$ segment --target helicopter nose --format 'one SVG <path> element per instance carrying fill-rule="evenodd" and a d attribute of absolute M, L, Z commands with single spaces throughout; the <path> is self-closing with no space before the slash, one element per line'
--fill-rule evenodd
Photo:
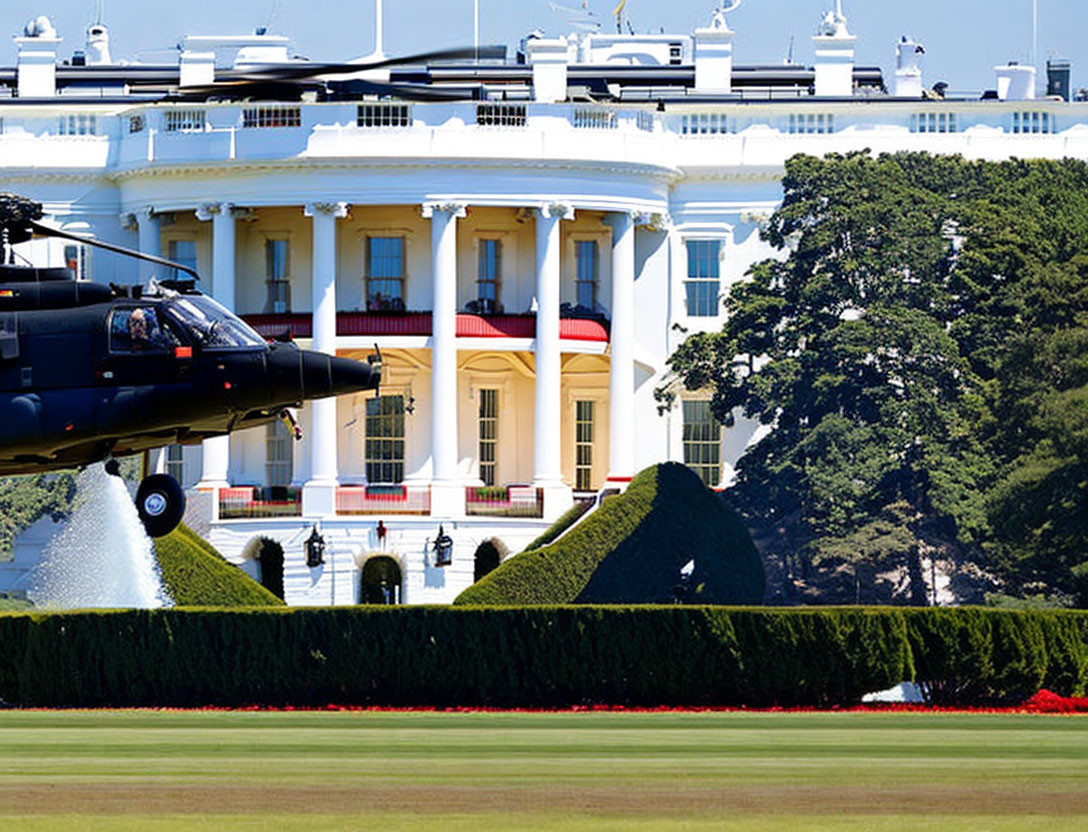
<path fill-rule="evenodd" d="M 271 375 L 272 398 L 278 404 L 352 393 L 377 388 L 381 377 L 380 365 L 374 365 L 346 358 L 334 357 L 317 351 L 299 350 L 293 345 L 273 345 L 268 362 Z"/>
<path fill-rule="evenodd" d="M 331 356 L 319 352 L 303 351 L 301 365 L 302 397 L 306 400 L 347 394 L 376 388 L 380 380 L 380 371 L 369 364 L 351 359 Z"/>

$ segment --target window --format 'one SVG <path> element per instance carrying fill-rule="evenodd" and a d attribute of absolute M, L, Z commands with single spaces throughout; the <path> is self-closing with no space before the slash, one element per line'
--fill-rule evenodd
<path fill-rule="evenodd" d="M 168 241 L 168 259 L 179 264 L 186 266 L 196 271 L 197 265 L 196 241 L 179 239 Z M 191 275 L 174 268 L 171 274 L 171 279 L 182 280 L 191 279 Z"/>
<path fill-rule="evenodd" d="M 184 485 L 185 481 L 184 450 L 182 445 L 174 444 L 166 447 L 166 468 L 165 472 L 179 483 Z"/>
<path fill-rule="evenodd" d="M 409 127 L 412 123 L 411 112 L 409 104 L 375 103 L 358 104 L 357 115 L 357 126 L 367 128 L 396 128 Z"/>
<path fill-rule="evenodd" d="M 527 106 L 523 104 L 495 103 L 477 103 L 476 124 L 482 126 L 517 127 L 525 127 L 527 123 Z"/>
<path fill-rule="evenodd" d="M 80 244 L 66 244 L 63 249 L 66 268 L 70 269 L 78 280 L 91 280 L 90 265 L 91 254 L 90 247 Z"/>
<path fill-rule="evenodd" d="M 918 133 L 954 133 L 958 130 L 956 113 L 939 113 L 931 112 L 912 115 L 911 120 L 911 131 Z"/>
<path fill-rule="evenodd" d="M 597 299 L 599 268 L 599 253 L 598 242 L 594 240 L 588 241 L 577 241 L 575 245 L 576 267 L 576 305 L 591 310 L 595 310 L 597 306 Z"/>
<path fill-rule="evenodd" d="M 1048 134 L 1056 132 L 1054 119 L 1047 112 L 1013 112 L 1012 130 L 1013 134 Z"/>
<path fill-rule="evenodd" d="M 301 126 L 301 108 L 297 106 L 272 105 L 258 107 L 244 108 L 243 113 L 242 124 L 243 128 L 258 128 L 297 127 Z"/>
<path fill-rule="evenodd" d="M 285 239 L 270 239 L 265 241 L 266 263 L 266 290 L 267 294 L 264 313 L 283 314 L 291 311 L 290 278 L 290 254 L 289 241 Z"/>
<path fill-rule="evenodd" d="M 393 395 L 366 400 L 366 425 L 365 460 L 367 481 L 372 484 L 400 484 L 404 479 L 404 445 L 405 429 L 403 396 Z"/>
<path fill-rule="evenodd" d="M 161 324 L 156 308 L 151 306 L 117 308 L 111 312 L 109 345 L 111 353 L 164 352 L 178 346 L 180 342 L 170 329 Z"/>
<path fill-rule="evenodd" d="M 687 252 L 687 278 L 685 282 L 687 315 L 694 317 L 716 317 L 719 313 L 719 296 L 720 292 L 719 265 L 721 240 L 690 240 L 686 242 Z"/>
<path fill-rule="evenodd" d="M 833 114 L 815 113 L 789 114 L 788 131 L 791 134 L 829 134 L 834 132 L 834 118 Z"/>
<path fill-rule="evenodd" d="M 477 283 L 477 311 L 483 314 L 501 312 L 500 297 L 502 270 L 502 244 L 500 240 L 494 239 L 480 239 L 479 244 L 479 257 Z"/>
<path fill-rule="evenodd" d="M 81 113 L 60 116 L 59 129 L 59 135 L 73 136 L 96 135 L 97 131 L 97 118 L 95 114 Z"/>
<path fill-rule="evenodd" d="M 711 412 L 709 400 L 683 401 L 683 445 L 684 461 L 702 480 L 709 487 L 717 487 L 721 478 L 721 424 L 716 420 Z"/>
<path fill-rule="evenodd" d="M 575 491 L 593 491 L 592 476 L 594 431 L 594 417 L 595 403 L 591 401 L 575 401 Z"/>
<path fill-rule="evenodd" d="M 205 129 L 205 110 L 172 110 L 165 113 L 164 128 L 165 132 L 199 132 Z"/>
<path fill-rule="evenodd" d="M 723 134 L 731 132 L 728 118 L 725 113 L 698 113 L 696 114 L 685 114 L 681 116 L 681 135 L 704 135 Z"/>
<path fill-rule="evenodd" d="M 272 487 L 288 487 L 293 479 L 293 457 L 292 446 L 293 438 L 291 432 L 283 422 L 278 419 L 266 426 L 266 485 Z"/>
<path fill-rule="evenodd" d="M 401 311 L 405 310 L 404 299 L 404 288 L 405 242 L 403 237 L 368 237 L 366 258 L 367 268 L 367 311 Z"/>
<path fill-rule="evenodd" d="M 493 487 L 496 483 L 497 417 L 498 403 L 498 391 L 494 389 L 480 389 L 478 421 L 479 429 L 479 476 L 485 485 Z"/>

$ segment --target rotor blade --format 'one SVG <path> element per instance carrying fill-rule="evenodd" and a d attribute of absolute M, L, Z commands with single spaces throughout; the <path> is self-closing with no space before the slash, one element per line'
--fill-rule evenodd
<path fill-rule="evenodd" d="M 199 282 L 200 278 L 195 270 L 187 266 L 166 259 L 91 238 L 78 235 L 45 226 L 35 221 L 30 221 L 29 226 L 33 231 L 43 236 L 52 237 L 71 240 L 116 253 L 168 267 L 187 273 Z"/>
<path fill-rule="evenodd" d="M 331 75 L 350 75 L 393 66 L 417 64 L 445 60 L 470 60 L 478 57 L 484 59 L 501 59 L 506 57 L 506 46 L 483 46 L 478 49 L 465 47 L 436 51 L 369 62 L 351 63 L 304 63 L 297 65 L 271 65 L 241 70 L 229 70 L 218 74 L 216 83 L 247 82 L 262 80 L 272 80 L 283 81 Z"/>

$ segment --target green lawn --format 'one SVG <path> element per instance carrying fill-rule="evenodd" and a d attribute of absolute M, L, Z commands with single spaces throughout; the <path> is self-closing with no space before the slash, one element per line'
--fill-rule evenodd
<path fill-rule="evenodd" d="M 626 830 L 804 829 L 1088 829 L 1088 718 L 1001 715 L 841 714 L 566 714 L 34 712 L 0 711 L 0 817 L 24 830 L 63 829 L 413 830 L 436 829 Z"/>

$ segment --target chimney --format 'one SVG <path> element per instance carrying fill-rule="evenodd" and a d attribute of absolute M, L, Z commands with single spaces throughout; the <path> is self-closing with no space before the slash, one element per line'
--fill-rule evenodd
<path fill-rule="evenodd" d="M 1018 101 L 1035 99 L 1035 88 L 1036 68 L 1032 66 L 1020 65 L 1014 62 L 1004 66 L 994 67 L 997 74 L 997 92 L 999 100 L 1007 100 Z"/>
<path fill-rule="evenodd" d="M 895 82 L 894 93 L 895 97 L 912 98 L 921 98 L 923 94 L 922 73 L 920 66 L 921 59 L 924 54 L 924 48 L 907 36 L 903 36 L 901 40 L 897 45 L 897 68 L 895 74 Z"/>
<path fill-rule="evenodd" d="M 696 29 L 694 35 L 695 92 L 730 93 L 733 62 L 733 42 L 735 33 L 729 29 L 722 8 L 714 12 L 710 26 Z"/>
<path fill-rule="evenodd" d="M 1047 95 L 1057 97 L 1067 102 L 1071 100 L 1071 64 L 1069 60 L 1064 58 L 1055 58 L 1047 60 Z"/>
<path fill-rule="evenodd" d="M 533 100 L 543 102 L 561 102 L 567 99 L 568 52 L 569 44 L 565 38 L 553 39 L 531 38 L 526 41 L 527 59 L 533 70 Z"/>
<path fill-rule="evenodd" d="M 93 23 L 87 30 L 85 53 L 87 65 L 108 65 L 112 64 L 109 47 L 109 35 L 107 27 L 101 23 Z"/>
<path fill-rule="evenodd" d="M 215 82 L 215 51 L 198 51 L 186 50 L 181 53 L 180 60 L 180 68 L 179 87 L 210 85 Z"/>
<path fill-rule="evenodd" d="M 842 1 L 836 0 L 836 11 L 829 11 L 825 16 L 817 35 L 812 38 L 815 51 L 815 96 L 850 97 L 853 93 L 853 74 L 856 37 L 848 32 L 846 18 L 842 11 Z"/>
<path fill-rule="evenodd" d="M 58 37 L 55 29 L 47 17 L 43 15 L 30 21 L 25 27 L 23 36 L 13 38 L 18 50 L 17 77 L 17 93 L 19 97 L 52 97 L 56 95 L 56 67 L 57 53 L 62 39 Z"/>

